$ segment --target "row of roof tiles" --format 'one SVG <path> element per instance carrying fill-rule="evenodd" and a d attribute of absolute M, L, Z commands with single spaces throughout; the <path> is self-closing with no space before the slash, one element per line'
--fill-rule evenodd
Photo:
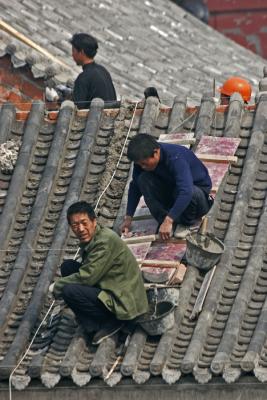
<path fill-rule="evenodd" d="M 88 31 L 88 20 L 90 20 L 90 33 L 99 38 L 100 46 L 97 61 L 106 65 L 112 74 L 119 97 L 123 95 L 138 97 L 147 86 L 156 86 L 163 101 L 169 103 L 176 93 L 187 94 L 193 101 L 200 100 L 202 92 L 213 87 L 213 77 L 220 83 L 232 75 L 242 75 L 255 85 L 260 76 L 263 65 L 262 59 L 226 38 L 181 9 L 171 1 L 167 2 L 161 0 L 132 3 L 116 0 L 105 0 L 101 2 L 79 2 L 74 8 L 71 1 L 59 1 L 55 4 L 52 0 L 48 0 L 44 3 L 27 0 L 13 0 L 7 3 L 1 0 L 0 5 L 1 16 L 6 23 L 56 57 L 65 64 L 67 68 L 41 55 L 8 34 L 1 32 L 0 55 L 11 54 L 14 66 L 18 67 L 29 64 L 35 77 L 43 77 L 51 84 L 66 83 L 72 84 L 79 71 L 71 58 L 71 47 L 68 41 L 76 31 Z"/>
<path fill-rule="evenodd" d="M 216 197 L 215 204 L 210 214 L 210 230 L 225 242 L 226 249 L 217 268 L 201 314 L 197 320 L 189 320 L 203 277 L 199 271 L 190 266 L 181 287 L 175 327 L 160 338 L 149 337 L 139 327 L 132 336 L 124 357 L 112 373 L 108 375 L 121 346 L 111 338 L 98 347 L 91 346 L 77 329 L 74 317 L 58 303 L 40 330 L 24 360 L 13 375 L 12 382 L 16 388 L 25 389 L 33 378 L 38 378 L 46 386 L 52 388 L 65 376 L 80 387 L 98 376 L 112 386 L 128 376 L 141 385 L 153 376 L 160 376 L 168 383 L 177 382 L 183 374 L 193 374 L 196 380 L 202 383 L 210 381 L 213 375 L 222 375 L 226 382 L 235 382 L 243 372 L 251 372 L 261 381 L 266 381 L 266 322 L 265 301 L 267 290 L 265 254 L 266 240 L 263 234 L 266 216 L 266 131 L 267 98 L 264 94 L 255 107 L 244 107 L 241 98 L 235 95 L 229 106 L 217 109 L 213 99 L 204 96 L 200 106 L 194 109 L 187 108 L 184 99 L 176 98 L 172 107 L 160 106 L 156 98 L 148 98 L 144 108 L 135 108 L 133 103 L 123 102 L 118 110 L 104 110 L 102 101 L 94 101 L 89 113 L 76 110 L 71 102 L 64 102 L 56 120 L 47 118 L 42 101 L 35 103 L 27 119 L 16 120 L 14 111 L 8 104 L 2 107 L 0 116 L 1 140 L 22 140 L 15 168 L 12 175 L 1 174 L 0 219 L 1 226 L 0 239 L 2 245 L 0 277 L 0 378 L 7 379 L 23 354 L 32 336 L 53 300 L 47 293 L 49 284 L 57 275 L 57 267 L 64 257 L 73 256 L 78 244 L 68 230 L 65 218 L 66 208 L 75 200 L 83 198 L 95 204 L 114 170 L 126 136 L 130 138 L 138 132 L 149 132 L 157 136 L 161 133 L 173 132 L 178 126 L 183 132 L 193 131 L 197 140 L 203 135 L 239 137 L 241 141 L 236 154 L 238 158 L 237 164 L 232 166 Z M 99 222 L 112 227 L 120 214 L 121 203 L 130 168 L 125 153 L 120 162 L 111 185 L 103 196 L 99 205 Z"/>

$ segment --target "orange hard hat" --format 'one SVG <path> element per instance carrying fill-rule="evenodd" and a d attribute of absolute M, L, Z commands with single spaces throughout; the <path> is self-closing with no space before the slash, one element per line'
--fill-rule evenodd
<path fill-rule="evenodd" d="M 234 77 L 231 77 L 225 81 L 223 85 L 218 89 L 222 94 L 229 96 L 236 92 L 240 93 L 244 101 L 248 102 L 249 101 L 251 97 L 252 89 L 250 84 L 246 79 L 239 77 Z"/>

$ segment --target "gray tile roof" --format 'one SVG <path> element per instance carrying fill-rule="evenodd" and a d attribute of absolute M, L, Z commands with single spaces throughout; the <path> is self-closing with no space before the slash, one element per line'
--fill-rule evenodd
<path fill-rule="evenodd" d="M 229 109 L 216 109 L 212 98 L 203 97 L 201 106 L 196 109 L 192 118 L 188 119 L 192 109 L 186 108 L 183 99 L 176 98 L 172 108 L 160 107 L 156 99 L 149 98 L 144 109 L 140 106 L 135 113 L 129 138 L 145 129 L 156 135 L 169 132 L 182 121 L 182 131 L 193 130 L 197 139 L 203 135 L 239 137 L 241 141 L 236 154 L 238 158 L 237 164 L 231 167 L 227 178 L 221 186 L 210 214 L 210 230 L 225 242 L 226 249 L 217 268 L 201 314 L 193 322 L 189 319 L 204 276 L 195 268 L 189 266 L 181 287 L 175 327 L 160 338 L 148 336 L 138 327 L 131 338 L 125 354 L 111 375 L 107 376 L 121 349 L 112 338 L 95 348 L 82 336 L 71 313 L 58 301 L 38 333 L 28 353 L 13 375 L 12 382 L 16 388 L 25 389 L 35 377 L 48 388 L 52 388 L 62 379 L 66 378 L 78 386 L 83 386 L 97 376 L 113 387 L 126 377 L 141 385 L 157 375 L 170 385 L 180 380 L 181 375 L 193 376 L 198 383 L 208 383 L 214 376 L 221 375 L 225 382 L 236 382 L 242 373 L 252 374 L 261 382 L 267 381 L 266 347 L 266 302 L 267 286 L 266 263 L 266 219 L 267 145 L 266 128 L 267 97 L 262 96 L 256 110 L 244 108 L 239 97 L 234 96 Z M 56 119 L 51 119 L 54 113 L 44 114 L 43 102 L 36 102 L 25 122 L 20 112 L 16 118 L 10 106 L 2 107 L 0 118 L 0 141 L 22 139 L 16 165 L 12 175 L 1 173 L 0 220 L 1 264 L 0 277 L 0 379 L 7 379 L 22 356 L 39 324 L 53 300 L 47 292 L 49 284 L 57 275 L 57 268 L 63 258 L 73 256 L 78 244 L 68 230 L 65 215 L 68 205 L 80 198 L 95 203 L 109 179 L 117 162 L 133 116 L 134 105 L 123 101 L 119 109 L 102 111 L 101 101 L 94 104 L 89 115 L 84 111 L 76 111 L 71 102 L 64 103 Z M 112 183 L 100 202 L 99 221 L 111 227 L 120 213 L 121 200 L 131 165 L 123 155 Z"/>
<path fill-rule="evenodd" d="M 16 40 L 1 32 L 0 55 L 11 53 L 14 66 L 21 66 L 28 61 L 32 66 L 33 74 L 38 77 L 42 76 L 46 78 L 52 74 L 56 83 L 62 83 L 75 78 L 80 71 L 71 58 L 71 49 L 68 41 L 74 32 L 81 31 L 88 32 L 96 36 L 100 43 L 97 61 L 104 64 L 112 74 L 119 97 L 125 95 L 140 98 L 146 86 L 156 86 L 162 99 L 166 102 L 171 100 L 176 94 L 187 93 L 192 100 L 200 99 L 202 93 L 211 90 L 214 77 L 218 84 L 231 75 L 242 75 L 255 85 L 260 77 L 264 61 L 259 57 L 231 41 L 187 13 L 172 2 L 163 0 L 130 2 L 126 0 L 104 0 L 100 2 L 84 1 L 77 2 L 61 0 L 56 1 L 50 0 L 43 1 L 17 0 L 0 0 L 0 8 L 1 18 L 6 22 L 68 65 L 70 69 L 62 67 L 41 56 Z M 54 69 L 51 73 L 51 63 Z"/>

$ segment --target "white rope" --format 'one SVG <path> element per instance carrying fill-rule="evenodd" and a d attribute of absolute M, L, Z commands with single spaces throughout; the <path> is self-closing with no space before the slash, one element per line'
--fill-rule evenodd
<path fill-rule="evenodd" d="M 27 355 L 40 329 L 50 312 L 55 302 L 55 300 L 53 300 L 50 306 L 43 319 L 39 325 L 29 345 L 24 354 L 16 366 L 12 371 L 9 377 L 9 400 L 12 400 L 12 378 L 15 372 L 20 365 L 23 361 Z"/>

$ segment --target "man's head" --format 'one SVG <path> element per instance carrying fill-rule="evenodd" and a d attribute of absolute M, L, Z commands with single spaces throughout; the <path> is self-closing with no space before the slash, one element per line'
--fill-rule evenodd
<path fill-rule="evenodd" d="M 97 222 L 96 217 L 94 210 L 90 204 L 84 201 L 80 201 L 72 204 L 67 211 L 67 219 L 70 226 L 72 230 L 77 237 L 81 243 L 86 243 L 90 242 L 94 235 Z"/>
<path fill-rule="evenodd" d="M 249 102 L 250 98 L 251 98 L 252 88 L 249 82 L 245 79 L 237 76 L 233 76 L 226 80 L 223 85 L 219 88 L 219 92 L 221 93 L 220 99 L 221 97 L 221 104 L 223 105 L 227 105 L 229 104 L 231 95 L 236 92 L 240 94 L 242 97 L 245 103 Z"/>
<path fill-rule="evenodd" d="M 146 171 L 153 171 L 157 166 L 159 162 L 160 158 L 160 147 L 158 143 L 151 135 L 145 134 L 139 134 L 133 138 L 130 142 L 128 147 L 127 156 L 129 159 Z"/>
<path fill-rule="evenodd" d="M 77 65 L 82 65 L 86 64 L 89 60 L 93 60 L 93 59 L 97 52 L 98 46 L 97 40 L 92 36 L 88 34 L 84 33 L 75 33 L 70 41 L 72 45 L 72 56 Z"/>

